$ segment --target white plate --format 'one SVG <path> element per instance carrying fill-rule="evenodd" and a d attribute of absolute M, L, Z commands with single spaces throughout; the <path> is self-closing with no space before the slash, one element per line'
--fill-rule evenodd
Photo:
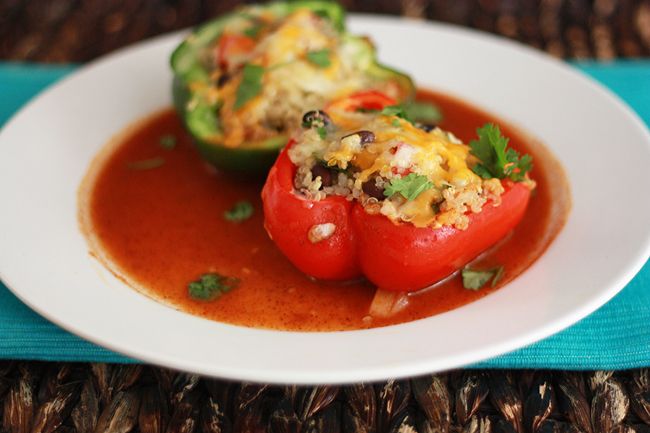
<path fill-rule="evenodd" d="M 561 330 L 595 310 L 621 289 L 643 265 L 650 252 L 650 204 L 649 200 L 650 136 L 637 116 L 606 90 L 563 64 L 535 51 L 498 38 L 453 27 L 356 15 L 350 21 L 352 30 L 373 36 L 384 61 L 411 72 L 420 84 L 458 95 L 520 125 L 546 142 L 568 170 L 575 205 L 565 228 L 547 251 L 527 272 L 499 291 L 479 301 L 447 313 L 410 323 L 372 330 L 328 333 L 277 332 L 236 327 L 191 316 L 154 302 L 121 283 L 89 257 L 87 245 L 77 225 L 77 189 L 90 161 L 111 136 L 139 117 L 170 104 L 169 54 L 181 38 L 176 34 L 141 43 L 88 65 L 39 96 L 10 121 L 0 135 L 0 277 L 20 299 L 54 323 L 95 343 L 148 362 L 210 375 L 250 381 L 309 383 L 364 381 L 421 374 L 461 366 L 518 348 Z"/>

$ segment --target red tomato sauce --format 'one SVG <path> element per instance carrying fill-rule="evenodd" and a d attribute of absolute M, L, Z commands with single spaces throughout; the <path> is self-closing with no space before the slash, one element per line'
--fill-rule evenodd
<path fill-rule="evenodd" d="M 313 281 L 294 268 L 268 237 L 264 229 L 260 193 L 263 182 L 248 180 L 216 171 L 201 160 L 175 113 L 170 108 L 141 122 L 115 143 L 94 163 L 82 189 L 80 212 L 82 227 L 91 241 L 91 251 L 118 276 L 151 297 L 183 311 L 217 321 L 245 326 L 298 331 L 325 331 L 370 328 L 412 321 L 454 309 L 483 297 L 497 289 L 488 287 L 478 291 L 464 289 L 459 274 L 436 286 L 411 296 L 407 307 L 391 318 L 368 318 L 368 309 L 376 289 L 366 282 L 335 284 Z M 451 131 L 466 143 L 474 137 L 476 128 L 489 121 L 498 123 L 514 149 L 533 155 L 535 167 L 531 174 L 537 186 L 524 219 L 509 237 L 477 260 L 473 266 L 480 269 L 502 264 L 506 268 L 500 286 L 518 276 L 542 253 L 563 225 L 569 206 L 568 190 L 561 167 L 544 148 L 519 131 L 490 115 L 454 98 L 439 93 L 421 91 L 418 98 L 432 101 L 441 108 L 445 119 L 440 126 Z M 188 284 L 206 272 L 215 272 L 242 280 L 237 288 L 211 302 L 195 301 L 188 296 Z M 240 200 L 249 200 L 254 206 L 254 216 L 240 223 L 228 222 L 222 214 Z M 167 134 L 177 138 L 172 150 L 161 147 L 161 138 Z"/>

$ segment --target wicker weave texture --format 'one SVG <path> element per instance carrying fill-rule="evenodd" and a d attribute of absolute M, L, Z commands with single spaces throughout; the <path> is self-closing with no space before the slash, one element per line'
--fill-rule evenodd
<path fill-rule="evenodd" d="M 381 13 L 437 20 L 472 27 L 506 36 L 545 50 L 558 57 L 611 59 L 617 57 L 639 57 L 650 56 L 650 0 L 341 0 L 350 11 Z M 0 0 L 0 59 L 7 59 L 52 62 L 83 62 L 147 37 L 197 24 L 246 2 L 231 0 Z"/>
<path fill-rule="evenodd" d="M 230 383 L 162 369 L 136 365 L 13 363 L 0 363 L 0 407 L 3 411 L 0 430 L 8 433 L 177 432 L 252 432 L 297 433 L 306 432 L 415 433 L 564 433 L 650 433 L 650 370 L 575 373 L 539 371 L 458 371 L 408 380 L 346 386 L 296 387 Z"/>

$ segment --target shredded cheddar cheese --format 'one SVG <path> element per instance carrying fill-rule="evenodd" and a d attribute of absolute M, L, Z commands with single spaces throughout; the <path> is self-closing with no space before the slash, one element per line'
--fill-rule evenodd
<path fill-rule="evenodd" d="M 223 71 L 212 73 L 214 85 L 208 88 L 200 89 L 202 96 L 211 102 L 219 102 L 220 135 L 213 140 L 218 140 L 228 147 L 246 147 L 248 143 L 255 143 L 299 128 L 301 113 L 323 106 L 330 100 L 341 97 L 362 89 L 378 87 L 389 93 L 396 89 L 386 88 L 390 83 L 378 82 L 364 73 L 364 61 L 350 39 L 339 34 L 328 20 L 321 18 L 309 9 L 299 9 L 279 20 L 268 16 L 258 17 L 265 26 L 256 37 L 253 49 L 244 53 L 237 51 L 229 58 L 227 68 L 228 78 L 225 84 L 217 85 Z M 261 90 L 243 104 L 238 104 L 238 93 L 242 84 L 242 68 L 249 63 L 265 68 L 260 84 Z M 251 24 L 247 19 L 234 20 L 224 31 L 224 35 L 242 35 Z M 309 62 L 309 53 L 320 52 L 327 60 L 326 65 Z M 218 39 L 210 49 L 213 57 L 219 49 Z"/>
<path fill-rule="evenodd" d="M 304 130 L 297 138 L 297 142 L 289 151 L 289 157 L 299 168 L 295 183 L 298 190 L 316 200 L 332 194 L 346 196 L 349 200 L 359 200 L 369 212 L 380 213 L 396 221 L 407 221 L 418 227 L 439 227 L 447 225 L 463 229 L 467 227 L 469 213 L 478 213 L 489 199 L 497 206 L 504 188 L 498 179 L 483 179 L 472 171 L 470 148 L 450 133 L 438 128 L 428 132 L 406 120 L 392 115 L 353 112 L 332 114 L 333 122 L 324 138 L 311 129 Z M 320 164 L 338 173 L 329 184 L 324 184 L 322 176 L 315 176 L 313 168 Z M 358 131 L 372 132 L 372 141 L 364 143 Z M 387 194 L 390 184 L 390 190 L 402 192 Z"/>

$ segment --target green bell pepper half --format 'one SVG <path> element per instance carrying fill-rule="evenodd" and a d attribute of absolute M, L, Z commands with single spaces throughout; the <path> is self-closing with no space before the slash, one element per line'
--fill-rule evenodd
<path fill-rule="evenodd" d="M 254 9 L 267 11 L 278 17 L 284 17 L 297 10 L 306 8 L 311 10 L 316 14 L 330 20 L 336 30 L 340 32 L 345 42 L 351 44 L 356 50 L 356 58 L 362 70 L 378 80 L 394 80 L 402 91 L 404 101 L 414 98 L 415 88 L 409 76 L 378 63 L 373 45 L 367 39 L 345 33 L 345 10 L 337 3 L 325 0 L 303 0 L 290 2 L 273 2 L 268 4 L 249 6 L 224 15 L 197 28 L 173 51 L 171 58 L 171 65 L 174 76 L 172 87 L 174 106 L 183 121 L 202 157 L 219 169 L 251 175 L 266 173 L 275 160 L 280 150 L 286 143 L 289 138 L 285 135 L 279 135 L 259 142 L 245 143 L 235 148 L 221 145 L 213 139 L 221 134 L 218 106 L 190 89 L 190 85 L 210 86 L 210 72 L 201 62 L 202 52 L 221 35 L 224 28 L 230 20 L 244 16 Z"/>

